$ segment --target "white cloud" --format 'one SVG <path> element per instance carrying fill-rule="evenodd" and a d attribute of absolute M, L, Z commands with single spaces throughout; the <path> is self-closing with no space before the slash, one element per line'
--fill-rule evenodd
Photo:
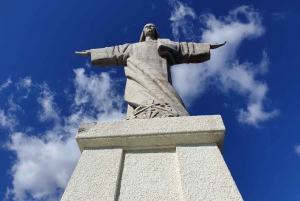
<path fill-rule="evenodd" d="M 9 106 L 4 110 L 5 109 L 0 109 L 0 128 L 4 129 L 8 129 L 12 132 L 18 124 L 19 122 L 16 115 L 16 112 L 20 111 L 20 112 L 24 113 L 24 112 L 20 106 L 21 105 L 16 104 L 13 99 L 14 99 L 14 95 L 12 93 L 11 95 L 7 97 L 7 103 L 2 105 L 5 106 L 3 105 Z M 8 78 L 6 82 L 7 83 L 2 84 L 0 88 L 0 91 L 5 88 L 9 86 L 12 82 L 10 78 Z"/>
<path fill-rule="evenodd" d="M 7 88 L 11 83 L 12 85 L 12 82 L 10 78 L 9 77 L 6 81 L 7 82 L 3 82 L 5 83 L 1 84 L 0 88 L 0 93 L 3 89 Z"/>
<path fill-rule="evenodd" d="M 261 36 L 265 31 L 260 14 L 249 6 L 241 6 L 230 11 L 228 15 L 217 19 L 213 14 L 209 13 L 204 14 L 199 17 L 200 21 L 206 27 L 202 31 L 201 42 L 208 42 L 212 44 L 227 41 L 226 45 L 216 50 L 211 50 L 211 60 L 202 64 L 198 64 L 190 65 L 184 64 L 172 67 L 172 72 L 173 84 L 183 99 L 187 106 L 190 106 L 194 99 L 204 93 L 209 86 L 214 86 L 224 93 L 235 92 L 245 97 L 248 102 L 247 109 L 239 109 L 238 120 L 243 123 L 257 126 L 259 122 L 265 121 L 279 114 L 277 110 L 266 112 L 262 104 L 266 98 L 266 94 L 268 90 L 267 84 L 255 78 L 257 74 L 263 74 L 267 73 L 270 62 L 266 51 L 261 49 L 262 57 L 260 64 L 255 64 L 249 61 L 240 63 L 237 57 L 237 50 L 243 40 L 250 39 L 254 39 Z M 239 20 L 239 16 L 245 17 L 246 21 Z M 173 33 L 175 40 L 178 35 Z M 257 51 L 252 52 L 257 54 Z"/>
<path fill-rule="evenodd" d="M 72 137 L 64 141 L 56 134 L 47 133 L 43 138 L 38 138 L 33 136 L 29 136 L 23 133 L 15 133 L 11 135 L 11 142 L 7 145 L 11 151 L 15 152 L 18 158 L 11 171 L 13 176 L 13 189 L 9 190 L 14 197 L 14 200 L 30 200 L 30 197 L 38 200 L 41 199 L 48 199 L 58 197 L 57 193 L 60 193 L 65 187 L 75 166 L 80 154 L 75 139 Z M 31 195 L 28 198 L 26 194 Z M 60 188 L 60 192 L 56 191 Z"/>
<path fill-rule="evenodd" d="M 98 75 L 92 73 L 89 77 L 85 74 L 85 70 L 81 68 L 74 70 L 76 76 L 74 82 L 76 88 L 75 101 L 74 106 L 78 106 L 82 107 L 88 104 L 89 110 L 84 112 L 91 114 L 89 115 L 95 117 L 100 118 L 98 114 L 100 114 L 108 117 L 110 116 L 115 117 L 116 114 L 122 114 L 123 97 L 118 94 L 115 90 L 113 90 L 114 85 L 110 78 L 109 73 L 102 73 Z M 124 117 L 123 115 L 116 118 L 120 118 Z"/>
<path fill-rule="evenodd" d="M 24 78 L 20 78 L 18 82 L 14 85 L 17 87 L 17 90 L 24 89 L 25 89 L 27 93 L 25 93 L 27 94 L 18 98 L 19 101 L 23 99 L 26 99 L 31 91 L 32 85 L 33 87 L 32 80 L 30 77 L 26 77 Z"/>
<path fill-rule="evenodd" d="M 270 65 L 270 61 L 266 51 L 263 51 L 263 57 L 260 63 L 259 68 L 259 73 L 264 74 L 268 72 L 268 69 Z"/>
<path fill-rule="evenodd" d="M 109 73 L 102 73 L 99 75 L 93 74 L 89 75 L 82 69 L 74 69 L 75 77 L 73 81 L 76 91 L 73 99 L 74 105 L 70 104 L 71 115 L 67 116 L 61 116 L 59 106 L 55 103 L 54 94 L 45 82 L 37 88 L 40 92 L 37 101 L 41 107 L 37 117 L 39 121 L 44 122 L 50 120 L 54 120 L 54 126 L 42 133 L 35 133 L 29 126 L 26 132 L 15 132 L 10 135 L 10 140 L 6 145 L 7 149 L 13 151 L 16 155 L 16 159 L 11 170 L 11 174 L 13 178 L 13 187 L 7 189 L 7 199 L 20 200 L 59 200 L 62 193 L 67 184 L 80 155 L 78 147 L 74 137 L 77 132 L 78 126 L 82 122 L 119 120 L 124 119 L 125 115 L 122 113 L 123 100 L 120 96 L 116 95 L 116 84 L 110 80 Z M 3 113 L 0 109 L 0 121 Z"/>
<path fill-rule="evenodd" d="M 29 90 L 32 85 L 32 81 L 30 77 L 24 77 L 26 78 L 21 78 L 20 77 L 19 82 L 16 83 L 16 86 L 18 90 L 21 88 L 25 88 Z"/>
<path fill-rule="evenodd" d="M 23 111 L 21 107 L 13 101 L 13 95 L 11 95 L 10 97 L 9 95 L 8 101 L 9 107 L 8 111 L 12 112 L 12 111 L 16 112 L 14 111 Z"/>
<path fill-rule="evenodd" d="M 196 15 L 192 8 L 189 7 L 177 0 L 169 0 L 169 4 L 174 8 L 171 12 L 171 16 L 169 20 L 172 21 L 171 25 L 172 29 L 172 33 L 176 41 L 179 41 L 180 35 L 180 29 L 183 34 L 185 38 L 189 40 L 193 40 L 195 36 L 193 32 L 193 25 L 188 19 L 190 18 L 195 19 Z"/>
<path fill-rule="evenodd" d="M 10 113 L 5 113 L 5 111 L 0 109 L 0 125 L 2 129 L 8 129 L 12 131 L 14 128 L 18 123 L 18 122 L 14 116 Z"/>
<path fill-rule="evenodd" d="M 247 106 L 247 110 L 241 109 L 240 109 L 239 113 L 238 120 L 243 123 L 247 123 L 256 126 L 258 126 L 258 122 L 265 121 L 269 119 L 278 115 L 279 114 L 278 110 L 276 110 L 269 112 L 264 112 L 263 110 L 261 101 L 257 101 L 259 102 L 252 103 Z"/>
<path fill-rule="evenodd" d="M 53 120 L 57 121 L 60 119 L 59 116 L 59 111 L 57 108 L 57 106 L 54 101 L 54 93 L 50 91 L 48 86 L 45 82 L 42 86 L 41 84 L 41 90 L 40 97 L 38 97 L 37 102 L 42 106 L 42 110 L 39 112 L 39 116 L 38 116 L 40 121 L 46 121 Z"/>
<path fill-rule="evenodd" d="M 294 147 L 296 154 L 300 155 L 300 145 L 297 145 Z"/>

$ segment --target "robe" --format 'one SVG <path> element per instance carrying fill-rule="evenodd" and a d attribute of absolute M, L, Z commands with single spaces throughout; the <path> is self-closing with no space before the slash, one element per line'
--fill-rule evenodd
<path fill-rule="evenodd" d="M 170 68 L 172 65 L 186 63 L 200 63 L 210 59 L 210 44 L 206 43 L 174 42 L 167 39 L 156 39 L 158 40 L 147 41 L 110 47 L 95 49 L 91 49 L 91 58 L 93 66 L 115 66 L 124 65 L 125 73 L 127 78 L 125 92 L 125 100 L 128 104 L 127 119 L 142 118 L 170 117 L 181 116 L 189 116 L 189 115 L 180 97 L 171 84 L 171 77 Z"/>

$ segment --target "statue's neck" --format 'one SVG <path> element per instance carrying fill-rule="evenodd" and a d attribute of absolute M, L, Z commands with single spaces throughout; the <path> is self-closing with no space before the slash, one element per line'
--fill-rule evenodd
<path fill-rule="evenodd" d="M 146 36 L 145 39 L 145 41 L 151 41 L 156 40 L 154 36 Z"/>

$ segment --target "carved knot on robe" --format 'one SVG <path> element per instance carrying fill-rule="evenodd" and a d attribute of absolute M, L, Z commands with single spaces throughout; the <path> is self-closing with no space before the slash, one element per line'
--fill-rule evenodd
<path fill-rule="evenodd" d="M 133 115 L 129 116 L 124 120 L 141 119 L 162 118 L 169 117 L 178 117 L 179 115 L 177 112 L 170 104 L 166 103 L 160 103 L 153 100 L 145 100 L 147 101 L 143 101 L 141 105 L 134 109 L 136 110 L 133 111 Z"/>

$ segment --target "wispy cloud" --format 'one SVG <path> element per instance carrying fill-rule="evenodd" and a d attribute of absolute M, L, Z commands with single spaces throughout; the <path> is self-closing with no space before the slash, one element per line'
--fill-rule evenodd
<path fill-rule="evenodd" d="M 153 10 L 157 9 L 156 8 L 155 4 L 151 1 L 148 1 L 148 5 L 150 5 L 151 9 Z"/>
<path fill-rule="evenodd" d="M 32 82 L 31 77 L 27 77 L 23 78 L 20 78 L 18 82 L 17 81 L 16 86 L 18 90 L 22 88 L 26 88 L 26 89 L 30 90 L 31 85 L 32 87 Z"/>
<path fill-rule="evenodd" d="M 202 64 L 190 65 L 185 64 L 172 67 L 173 84 L 183 99 L 187 106 L 190 106 L 194 99 L 206 91 L 209 86 L 214 85 L 224 93 L 236 92 L 246 98 L 247 102 L 247 109 L 239 108 L 238 120 L 239 122 L 257 126 L 259 122 L 265 121 L 277 115 L 279 111 L 275 110 L 269 112 L 265 111 L 263 103 L 266 98 L 268 87 L 266 83 L 257 79 L 257 75 L 267 73 L 270 63 L 266 50 L 261 50 L 262 54 L 262 60 L 257 64 L 248 61 L 241 63 L 237 56 L 237 51 L 242 42 L 247 39 L 254 39 L 261 36 L 265 33 L 265 29 L 262 23 L 262 19 L 259 12 L 255 11 L 253 7 L 247 6 L 240 6 L 230 11 L 228 15 L 223 17 L 217 18 L 212 13 L 205 13 L 198 18 L 204 26 L 201 38 L 201 42 L 218 43 L 223 41 L 227 41 L 226 45 L 216 50 L 211 51 L 212 56 L 211 60 Z M 246 22 L 239 19 L 239 16 L 244 16 L 247 20 Z M 179 35 L 176 33 L 172 35 L 176 38 Z M 184 10 L 192 10 L 185 6 Z"/>
<path fill-rule="evenodd" d="M 294 148 L 296 155 L 297 153 L 300 157 L 300 145 L 296 145 Z"/>
<path fill-rule="evenodd" d="M 74 137 L 77 132 L 79 124 L 85 122 L 119 120 L 124 119 L 125 115 L 123 112 L 123 100 L 120 96 L 116 95 L 116 85 L 110 79 L 110 73 L 104 73 L 97 75 L 93 73 L 87 75 L 83 69 L 74 70 L 75 76 L 73 83 L 76 91 L 71 100 L 75 100 L 74 105 L 70 104 L 70 115 L 66 116 L 62 116 L 59 108 L 55 100 L 55 94 L 46 83 L 40 84 L 35 84 L 39 95 L 36 99 L 40 107 L 36 118 L 43 123 L 53 120 L 54 124 L 42 133 L 36 133 L 29 125 L 25 132 L 13 132 L 10 136 L 10 141 L 6 143 L 6 148 L 12 151 L 16 154 L 16 159 L 12 168 L 11 173 L 13 180 L 13 187 L 7 189 L 7 195 L 8 199 L 19 200 L 59 200 L 75 166 L 80 155 L 78 147 Z M 7 117 L 4 112 L 0 110 L 0 123 L 9 125 Z"/>
<path fill-rule="evenodd" d="M 31 77 L 27 77 L 23 78 L 20 78 L 18 82 L 15 85 L 17 89 L 18 90 L 25 89 L 27 93 L 25 93 L 27 94 L 18 98 L 19 101 L 23 99 L 26 99 L 31 91 L 31 89 L 33 86 L 32 82 Z"/>
<path fill-rule="evenodd" d="M 268 71 L 270 65 L 270 61 L 267 53 L 265 50 L 263 52 L 262 59 L 259 65 L 258 72 L 258 73 L 262 74 L 266 74 Z"/>
<path fill-rule="evenodd" d="M 90 61 L 88 60 L 87 59 L 85 65 L 87 68 L 91 68 L 91 66 L 92 66 Z"/>
<path fill-rule="evenodd" d="M 278 21 L 284 20 L 286 17 L 286 13 L 285 12 L 282 12 L 278 13 L 272 13 L 273 20 L 274 19 Z"/>
<path fill-rule="evenodd" d="M 13 101 L 13 95 L 11 95 L 10 97 L 9 95 L 8 101 L 9 107 L 8 111 L 12 112 L 19 111 L 23 111 L 21 107 Z"/>
<path fill-rule="evenodd" d="M 3 89 L 7 88 L 11 83 L 12 85 L 12 82 L 10 78 L 9 78 L 5 81 L 7 82 L 2 83 L 0 87 L 0 93 Z"/>
<path fill-rule="evenodd" d="M 57 106 L 54 101 L 54 93 L 50 91 L 50 90 L 47 84 L 45 83 L 44 83 L 40 86 L 41 88 L 40 97 L 37 98 L 37 102 L 41 105 L 42 109 L 39 111 L 38 116 L 40 121 L 47 121 L 51 120 L 58 121 L 60 120 L 59 115 L 60 111 L 58 110 Z"/>
<path fill-rule="evenodd" d="M 169 4 L 171 5 L 173 9 L 171 12 L 171 17 L 168 19 L 171 21 L 172 33 L 176 41 L 179 41 L 180 37 L 180 30 L 183 35 L 185 39 L 191 40 L 195 39 L 195 35 L 193 31 L 193 23 L 189 22 L 189 18 L 195 19 L 196 15 L 193 9 L 185 5 L 179 1 L 177 0 L 169 0 Z"/>
<path fill-rule="evenodd" d="M 24 113 L 23 109 L 14 101 L 14 94 L 12 94 L 7 98 L 7 102 L 0 106 L 4 106 L 5 105 L 9 107 L 4 108 L 0 108 L 0 128 L 3 129 L 8 129 L 12 132 L 14 131 L 16 126 L 18 126 L 19 120 L 18 122 L 17 116 L 17 112 L 21 112 Z M 12 80 L 9 78 L 8 77 L 7 81 L 0 86 L 0 91 L 6 88 L 10 85 L 12 84 Z M 26 87 L 29 85 L 23 82 L 22 84 L 19 80 L 19 82 L 14 85 L 19 89 L 18 86 L 21 85 L 24 87 Z M 20 97 L 17 98 L 20 99 Z M 22 80 L 24 79 L 19 79 Z"/>
<path fill-rule="evenodd" d="M 0 109 L 0 128 L 5 129 L 10 129 L 8 130 L 13 131 L 15 126 L 18 124 L 18 120 L 16 118 L 13 114 L 9 112 L 7 113 L 3 110 Z"/>

